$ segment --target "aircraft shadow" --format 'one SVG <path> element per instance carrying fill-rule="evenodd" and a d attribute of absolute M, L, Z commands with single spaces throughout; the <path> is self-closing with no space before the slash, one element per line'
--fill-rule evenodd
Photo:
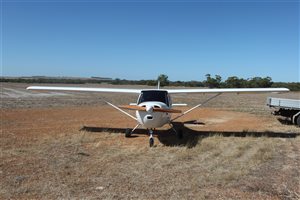
<path fill-rule="evenodd" d="M 204 131 L 194 130 L 187 127 L 182 123 L 173 123 L 175 130 L 182 130 L 183 138 L 179 139 L 171 128 L 166 130 L 155 130 L 154 133 L 159 141 L 166 146 L 184 146 L 190 148 L 195 147 L 199 143 L 200 143 L 203 138 L 216 136 L 229 137 L 244 137 L 248 136 L 253 137 L 263 137 L 286 138 L 295 138 L 300 135 L 300 133 L 295 133 L 273 132 L 263 132 L 241 131 Z M 121 133 L 125 133 L 126 128 L 119 128 L 97 127 L 93 127 L 85 126 L 80 129 L 88 132 L 98 132 Z M 138 135 L 148 135 L 148 131 L 145 129 L 136 129 L 131 137 L 131 138 L 138 137 Z"/>
<path fill-rule="evenodd" d="M 291 122 L 293 121 L 289 118 L 277 118 L 277 119 L 281 124 L 286 125 L 295 125 Z"/>

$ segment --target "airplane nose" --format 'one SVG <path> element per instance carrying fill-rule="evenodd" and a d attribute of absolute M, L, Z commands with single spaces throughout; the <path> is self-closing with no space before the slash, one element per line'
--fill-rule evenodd
<path fill-rule="evenodd" d="M 146 110 L 148 113 L 152 113 L 153 111 L 153 107 L 152 106 L 148 106 L 147 104 L 146 109 Z"/>

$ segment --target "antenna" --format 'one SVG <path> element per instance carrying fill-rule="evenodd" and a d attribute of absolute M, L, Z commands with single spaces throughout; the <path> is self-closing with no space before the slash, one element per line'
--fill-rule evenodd
<path fill-rule="evenodd" d="M 158 82 L 157 89 L 160 90 L 160 81 L 158 79 Z"/>

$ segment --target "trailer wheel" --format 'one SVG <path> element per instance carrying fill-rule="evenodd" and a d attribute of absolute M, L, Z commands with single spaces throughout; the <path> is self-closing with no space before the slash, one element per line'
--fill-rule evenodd
<path fill-rule="evenodd" d="M 295 121 L 296 123 L 295 122 L 296 125 L 300 126 L 300 115 L 298 115 Z"/>
<path fill-rule="evenodd" d="M 296 113 L 296 114 L 292 116 L 292 121 L 295 125 L 300 126 L 300 112 Z"/>

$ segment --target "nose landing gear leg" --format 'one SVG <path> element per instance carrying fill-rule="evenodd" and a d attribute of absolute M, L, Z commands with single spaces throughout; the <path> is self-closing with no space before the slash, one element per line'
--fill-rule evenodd
<path fill-rule="evenodd" d="M 154 144 L 153 131 L 151 128 L 149 131 L 149 146 L 152 147 L 153 147 Z"/>

